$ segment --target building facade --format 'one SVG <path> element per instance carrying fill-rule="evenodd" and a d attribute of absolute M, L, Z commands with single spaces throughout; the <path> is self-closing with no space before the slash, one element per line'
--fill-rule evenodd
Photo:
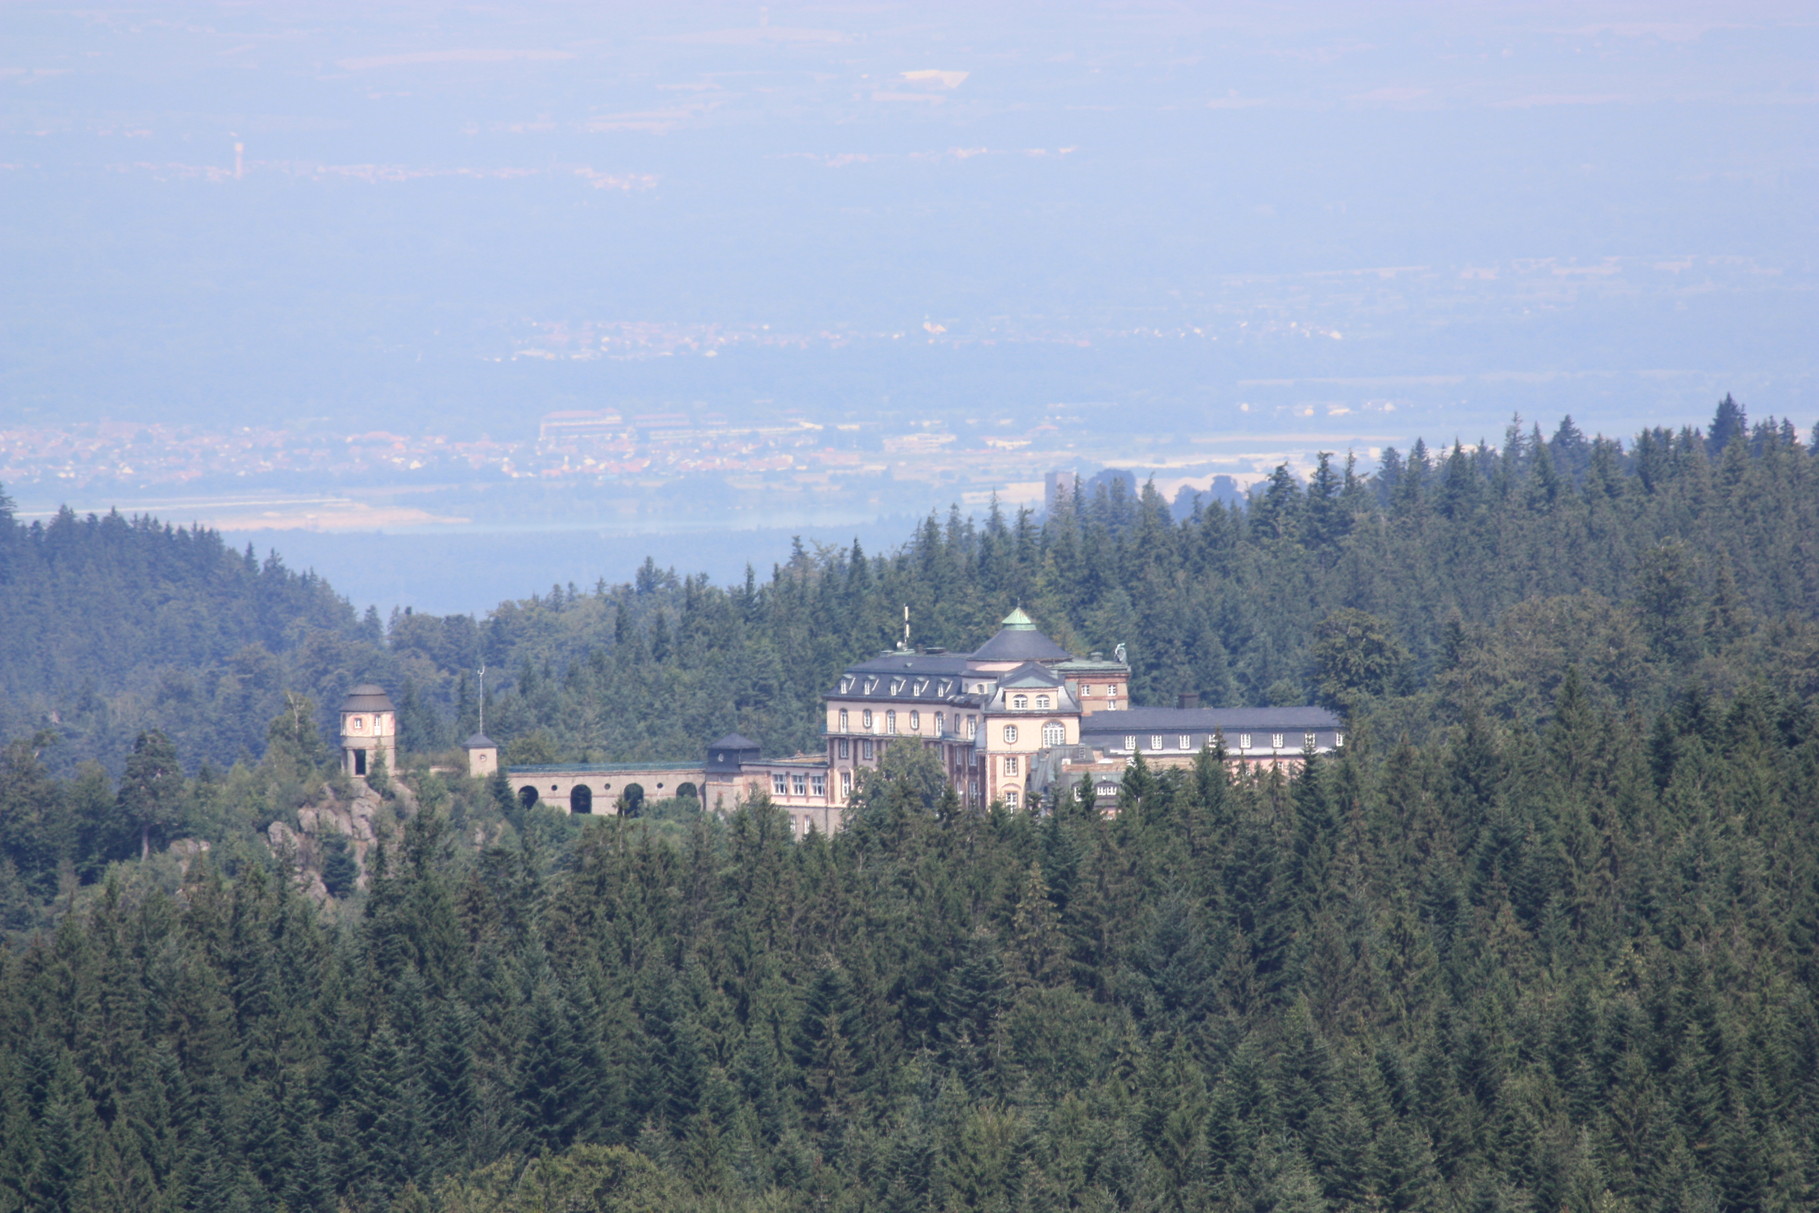
<path fill-rule="evenodd" d="M 644 796 L 676 794 L 652 789 L 687 787 L 708 807 L 724 809 L 762 793 L 789 815 L 795 833 L 838 830 L 864 771 L 877 766 L 888 746 L 914 744 L 934 751 L 959 799 L 976 808 L 995 802 L 1019 809 L 1088 780 L 1109 800 L 1125 767 L 1140 753 L 1151 766 L 1188 763 L 1205 747 L 1223 745 L 1229 762 L 1245 769 L 1298 767 L 1304 753 L 1326 753 L 1344 744 L 1343 727 L 1332 713 L 1313 707 L 1219 709 L 1132 707 L 1129 696 L 1130 670 L 1121 645 L 1109 659 L 1097 652 L 1078 658 L 1053 641 L 1019 608 L 1006 617 L 993 637 L 971 653 L 901 647 L 847 666 L 824 697 L 823 752 L 765 759 L 758 743 L 734 734 L 709 745 L 704 765 L 512 767 L 507 772 L 526 803 L 544 800 L 578 811 L 604 811 L 618 789 L 637 781 Z"/>

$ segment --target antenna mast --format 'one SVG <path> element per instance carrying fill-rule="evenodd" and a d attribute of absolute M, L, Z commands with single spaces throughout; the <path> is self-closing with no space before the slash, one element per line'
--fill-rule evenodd
<path fill-rule="evenodd" d="M 485 677 L 486 668 L 483 662 L 479 668 L 479 719 L 478 732 L 484 736 Z"/>
<path fill-rule="evenodd" d="M 910 632 L 909 609 L 906 603 L 903 607 L 903 636 L 899 647 L 906 652 L 910 650 Z"/>

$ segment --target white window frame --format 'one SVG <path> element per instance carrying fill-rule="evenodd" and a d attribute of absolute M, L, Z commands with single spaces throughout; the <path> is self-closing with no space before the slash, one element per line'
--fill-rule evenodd
<path fill-rule="evenodd" d="M 1242 750 L 1248 750 L 1252 748 L 1253 735 L 1247 732 L 1240 734 L 1239 741 L 1239 748 Z"/>
<path fill-rule="evenodd" d="M 787 776 L 782 773 L 772 772 L 772 778 L 773 794 L 779 796 L 787 796 L 788 792 Z"/>
<path fill-rule="evenodd" d="M 1137 747 L 1137 737 L 1134 735 L 1126 735 L 1124 739 L 1124 748 L 1128 751 L 1135 751 Z"/>
<path fill-rule="evenodd" d="M 1178 738 L 1179 748 L 1184 751 L 1188 751 L 1192 749 L 1192 739 L 1190 735 L 1180 735 Z"/>
<path fill-rule="evenodd" d="M 810 790 L 812 795 L 818 798 L 825 798 L 827 793 L 827 777 L 823 774 L 810 775 Z"/>
<path fill-rule="evenodd" d="M 1272 736 L 1272 749 L 1279 750 L 1285 748 L 1285 735 L 1281 733 L 1274 733 Z"/>
<path fill-rule="evenodd" d="M 1164 749 L 1164 738 L 1160 735 L 1151 735 L 1150 740 L 1150 750 L 1153 752 L 1159 752 Z"/>
<path fill-rule="evenodd" d="M 1006 725 L 1003 729 L 1003 736 L 1005 744 L 1016 744 L 1019 736 L 1017 725 Z"/>
<path fill-rule="evenodd" d="M 840 709 L 838 713 L 838 731 L 843 732 L 849 731 L 849 711 L 846 709 Z"/>
<path fill-rule="evenodd" d="M 795 772 L 791 777 L 792 793 L 798 797 L 805 797 L 808 793 L 807 775 Z"/>
<path fill-rule="evenodd" d="M 1024 695 L 1013 696 L 1011 706 L 1013 710 L 1027 710 L 1028 706 L 1028 697 Z"/>
<path fill-rule="evenodd" d="M 1055 720 L 1043 725 L 1042 738 L 1044 746 L 1056 746 L 1065 744 L 1066 738 L 1065 726 Z"/>
<path fill-rule="evenodd" d="M 885 732 L 889 735 L 895 735 L 897 731 L 897 726 L 896 711 L 893 709 L 886 711 L 885 718 Z"/>
<path fill-rule="evenodd" d="M 1039 710 L 1049 710 L 1051 703 L 1049 695 L 1038 695 L 1036 698 L 1036 708 Z"/>
<path fill-rule="evenodd" d="M 868 731 L 872 730 L 873 726 L 873 712 L 869 709 L 862 710 L 862 728 Z"/>
<path fill-rule="evenodd" d="M 921 724 L 920 712 L 916 710 L 911 710 L 909 714 L 909 727 L 911 732 L 920 732 Z"/>
<path fill-rule="evenodd" d="M 1003 772 L 1007 777 L 1021 774 L 1019 756 L 1013 755 L 1006 755 L 1003 761 Z"/>

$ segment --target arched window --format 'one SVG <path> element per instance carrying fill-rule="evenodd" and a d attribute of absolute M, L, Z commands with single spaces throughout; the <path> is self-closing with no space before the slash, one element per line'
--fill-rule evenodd
<path fill-rule="evenodd" d="M 840 709 L 838 715 L 838 729 L 843 732 L 847 731 L 849 727 L 849 713 L 847 709 Z"/>
<path fill-rule="evenodd" d="M 862 712 L 862 727 L 867 730 L 873 729 L 873 714 L 871 710 L 867 709 Z"/>
<path fill-rule="evenodd" d="M 889 710 L 886 712 L 885 727 L 886 733 L 894 735 L 897 731 L 897 718 L 895 710 Z"/>
<path fill-rule="evenodd" d="M 935 731 L 937 735 L 945 735 L 945 718 L 944 713 L 938 712 L 935 715 Z"/>
<path fill-rule="evenodd" d="M 570 812 L 576 814 L 592 814 L 592 790 L 584 785 L 578 785 L 571 790 L 570 797 Z"/>
<path fill-rule="evenodd" d="M 1044 746 L 1050 747 L 1062 745 L 1065 741 L 1065 727 L 1059 722 L 1049 722 L 1043 726 L 1042 739 Z"/>
<path fill-rule="evenodd" d="M 1024 695 L 1017 695 L 1013 697 L 1012 704 L 1013 709 L 1027 709 L 1028 705 L 1028 697 Z"/>
<path fill-rule="evenodd" d="M 920 716 L 919 711 L 913 710 L 909 714 L 909 727 L 912 732 L 919 732 L 921 727 Z"/>
<path fill-rule="evenodd" d="M 1036 706 L 1038 710 L 1047 710 L 1051 705 L 1049 695 L 1039 695 L 1036 699 Z"/>
<path fill-rule="evenodd" d="M 1004 740 L 1006 744 L 1016 744 L 1019 734 L 1017 726 L 1011 725 L 1006 725 L 1003 730 Z"/>

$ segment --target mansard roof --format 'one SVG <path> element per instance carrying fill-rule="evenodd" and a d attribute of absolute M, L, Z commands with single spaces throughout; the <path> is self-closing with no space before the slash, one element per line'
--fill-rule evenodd
<path fill-rule="evenodd" d="M 375 683 L 363 683 L 352 687 L 340 706 L 340 712 L 374 712 L 395 711 L 395 706 L 383 688 Z"/>
<path fill-rule="evenodd" d="M 1014 661 L 1018 662 L 1067 660 L 1071 655 L 1052 640 L 1037 629 L 1032 619 L 1019 607 L 1004 619 L 999 631 L 970 656 L 973 662 L 995 662 Z"/>
<path fill-rule="evenodd" d="M 1036 661 L 1028 661 L 1002 674 L 998 678 L 999 686 L 1007 688 L 1020 688 L 1033 687 L 1052 688 L 1062 686 L 1065 680 L 1048 667 Z"/>

